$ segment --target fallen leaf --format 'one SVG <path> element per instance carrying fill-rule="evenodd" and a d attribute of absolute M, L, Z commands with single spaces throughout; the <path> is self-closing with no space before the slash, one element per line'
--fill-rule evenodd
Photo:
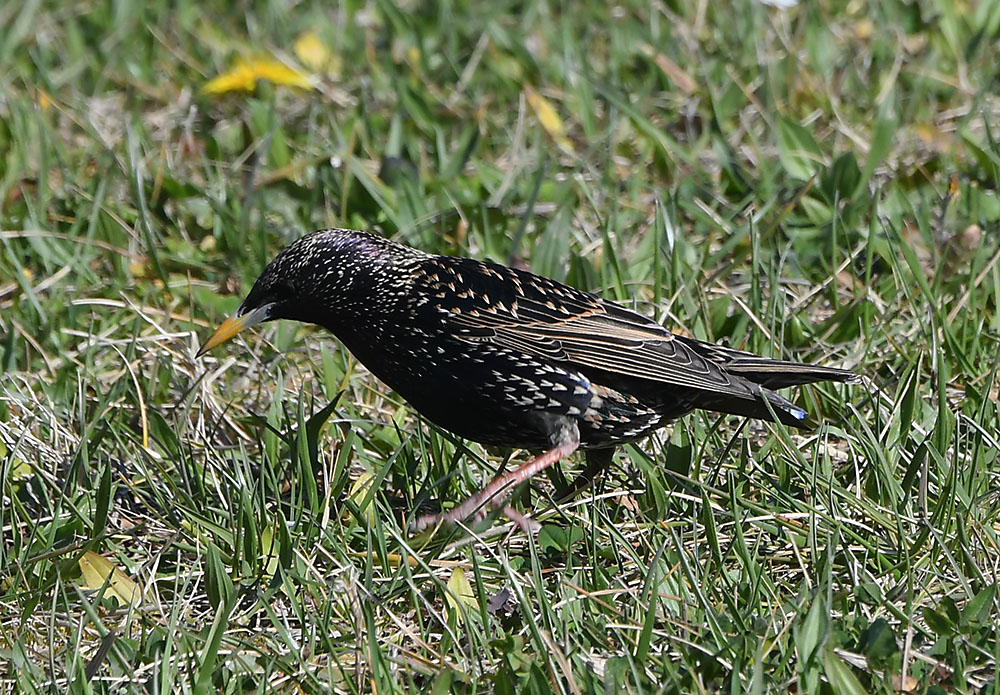
<path fill-rule="evenodd" d="M 566 135 L 562 120 L 550 102 L 530 85 L 525 85 L 524 90 L 526 100 L 534 112 L 541 126 L 558 146 L 570 153 L 574 152 L 573 144 Z"/>
<path fill-rule="evenodd" d="M 447 583 L 448 590 L 445 594 L 445 600 L 451 612 L 453 612 L 459 622 L 462 620 L 462 612 L 460 606 L 464 604 L 467 608 L 474 608 L 477 604 L 473 591 L 462 567 L 455 567 Z"/>
<path fill-rule="evenodd" d="M 897 674 L 892 676 L 892 686 L 894 690 L 902 695 L 907 695 L 910 693 L 916 693 L 920 684 L 918 679 L 908 674 L 903 678 L 902 674 Z"/>
<path fill-rule="evenodd" d="M 86 551 L 78 561 L 82 576 L 82 588 L 96 591 L 107 586 L 105 596 L 113 596 L 121 605 L 138 607 L 143 601 L 142 589 L 110 560 L 92 551 Z"/>
<path fill-rule="evenodd" d="M 205 84 L 201 91 L 206 94 L 221 94 L 233 91 L 253 91 L 258 80 L 264 80 L 280 85 L 308 89 L 313 89 L 312 80 L 306 75 L 272 58 L 247 60 L 238 58 L 233 67 Z"/>
<path fill-rule="evenodd" d="M 261 60 L 253 63 L 253 68 L 260 78 L 276 84 L 307 89 L 313 88 L 312 80 L 306 75 L 276 60 Z"/>

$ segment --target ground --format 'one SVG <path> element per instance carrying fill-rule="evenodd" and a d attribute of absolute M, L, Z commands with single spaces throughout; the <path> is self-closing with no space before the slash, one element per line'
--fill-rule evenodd
<path fill-rule="evenodd" d="M 529 3 L 253 2 L 9 3 L 0 7 L 0 588 L 0 690 L 17 692 L 678 693 L 694 692 L 973 693 L 994 688 L 998 622 L 997 367 L 1000 285 L 997 56 L 1000 3 L 940 0 L 863 2 Z M 545 476 L 517 501 L 543 525 L 534 539 L 502 520 L 414 537 L 405 528 L 414 513 L 457 501 L 527 453 L 485 450 L 432 428 L 374 380 L 328 333 L 294 323 L 267 324 L 198 360 L 196 347 L 236 305 L 271 256 L 301 233 L 327 225 L 369 229 L 422 249 L 517 264 L 628 304 L 680 332 L 769 355 L 855 369 L 863 382 L 791 390 L 817 426 L 808 433 L 699 412 L 620 454 L 601 484 L 570 504 L 554 505 Z"/>

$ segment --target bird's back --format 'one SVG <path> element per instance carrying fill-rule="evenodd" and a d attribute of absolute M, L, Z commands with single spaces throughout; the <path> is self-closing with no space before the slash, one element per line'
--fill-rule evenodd
<path fill-rule="evenodd" d="M 466 258 L 428 256 L 413 275 L 406 325 L 413 327 L 403 338 L 416 362 L 394 367 L 397 373 L 379 375 L 436 423 L 471 439 L 499 444 L 543 446 L 545 425 L 531 426 L 540 418 L 568 415 L 578 420 L 584 445 L 599 446 L 637 439 L 692 409 L 702 408 L 772 420 L 773 410 L 784 423 L 801 427 L 806 413 L 768 388 L 821 380 L 851 380 L 852 372 L 772 360 L 674 335 L 650 319 L 597 296 L 529 272 Z M 480 423 L 483 432 L 472 431 L 471 423 Z"/>

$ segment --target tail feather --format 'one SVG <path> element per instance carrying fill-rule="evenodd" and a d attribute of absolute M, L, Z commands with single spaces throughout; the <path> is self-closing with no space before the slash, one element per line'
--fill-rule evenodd
<path fill-rule="evenodd" d="M 703 357 L 716 363 L 728 373 L 738 376 L 769 389 L 774 389 L 823 381 L 852 382 L 859 380 L 858 375 L 849 370 L 788 361 L 765 358 L 751 353 L 715 344 L 707 343 L 690 338 L 678 336 L 685 344 Z"/>
<path fill-rule="evenodd" d="M 739 376 L 769 389 L 774 389 L 824 381 L 831 381 L 845 383 L 854 382 L 859 379 L 858 375 L 849 370 L 778 360 L 772 360 L 764 358 L 745 358 L 741 357 L 725 363 L 724 368 L 727 373 Z"/>
<path fill-rule="evenodd" d="M 773 411 L 779 421 L 788 426 L 809 430 L 811 426 L 807 421 L 807 412 L 780 395 L 766 388 L 755 387 L 756 399 L 744 398 L 736 398 L 725 394 L 703 391 L 699 391 L 691 400 L 692 404 L 698 408 L 769 421 L 774 421 Z"/>
<path fill-rule="evenodd" d="M 690 347 L 705 358 L 716 363 L 728 374 L 753 385 L 750 390 L 756 398 L 739 398 L 728 395 L 700 391 L 694 401 L 696 407 L 770 421 L 774 420 L 771 411 L 786 425 L 806 429 L 810 428 L 805 411 L 772 390 L 823 381 L 847 383 L 859 381 L 858 375 L 849 370 L 781 360 L 768 359 L 743 351 L 686 338 L 680 338 Z"/>

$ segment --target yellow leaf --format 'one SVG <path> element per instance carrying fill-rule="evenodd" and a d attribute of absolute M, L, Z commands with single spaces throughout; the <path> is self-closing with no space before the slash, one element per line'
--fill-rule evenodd
<path fill-rule="evenodd" d="M 254 68 L 260 79 L 264 79 L 276 84 L 307 89 L 313 89 L 312 80 L 306 75 L 289 67 L 282 63 L 271 59 L 266 59 L 253 62 Z"/>
<path fill-rule="evenodd" d="M 474 593 L 462 567 L 455 567 L 447 583 L 448 590 L 445 594 L 445 599 L 450 611 L 454 614 L 457 620 L 461 622 L 462 616 L 462 612 L 460 606 L 464 604 L 467 608 L 475 608 L 477 604 Z"/>
<path fill-rule="evenodd" d="M 111 561 L 92 551 L 87 551 L 78 561 L 82 574 L 82 585 L 85 589 L 98 590 L 107 585 L 105 596 L 113 596 L 123 605 L 139 606 L 143 599 L 142 591 L 139 586 Z"/>
<path fill-rule="evenodd" d="M 313 71 L 325 73 L 340 74 L 340 59 L 330 51 L 315 32 L 307 32 L 299 37 L 294 44 L 293 48 L 296 56 L 303 65 Z"/>
<path fill-rule="evenodd" d="M 280 557 L 280 547 L 272 526 L 265 526 L 261 531 L 260 540 L 260 545 L 263 558 L 266 562 L 263 572 L 266 577 L 273 577 L 279 569 Z"/>
<path fill-rule="evenodd" d="M 233 68 L 211 80 L 202 87 L 202 92 L 206 94 L 220 94 L 232 91 L 252 91 L 256 84 L 256 77 L 250 64 L 242 60 L 237 60 Z"/>
<path fill-rule="evenodd" d="M 273 59 L 265 58 L 249 60 L 238 59 L 230 70 L 223 73 L 211 80 L 202 87 L 202 92 L 206 94 L 221 94 L 233 91 L 252 91 L 256 86 L 257 80 L 266 80 L 276 84 L 309 89 L 313 87 L 309 77 Z"/>
<path fill-rule="evenodd" d="M 558 146 L 569 152 L 574 152 L 572 143 L 565 134 L 563 122 L 555 109 L 548 100 L 539 93 L 530 85 L 525 85 L 524 90 L 526 100 L 534 112 L 541 126 Z"/>
<path fill-rule="evenodd" d="M 369 471 L 364 471 L 357 480 L 353 483 L 349 492 L 349 497 L 359 508 L 369 522 L 374 521 L 374 510 L 370 499 L 366 505 L 365 500 L 375 477 Z"/>

